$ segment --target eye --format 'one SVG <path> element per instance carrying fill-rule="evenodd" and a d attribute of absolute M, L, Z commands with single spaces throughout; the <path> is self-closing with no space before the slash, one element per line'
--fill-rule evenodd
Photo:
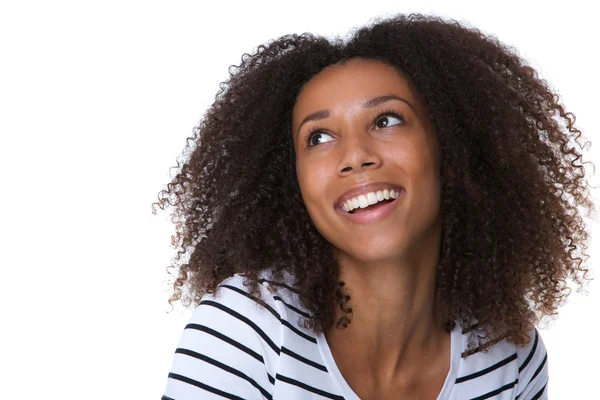
<path fill-rule="evenodd" d="M 308 146 L 308 147 L 312 147 L 329 141 L 333 140 L 332 136 L 329 134 L 323 131 L 316 129 L 311 129 L 306 135 Z M 327 137 L 331 138 L 328 141 Z"/>
<path fill-rule="evenodd" d="M 396 113 L 396 112 L 389 110 L 391 111 L 385 111 L 379 114 L 375 119 L 375 128 L 383 128 L 398 125 L 404 122 L 403 116 Z M 397 120 L 399 122 L 393 122 Z"/>
<path fill-rule="evenodd" d="M 380 129 L 392 126 L 404 124 L 404 116 L 392 110 L 386 110 L 379 113 L 373 120 L 375 127 Z M 317 128 L 311 128 L 305 135 L 305 139 L 308 147 L 312 147 L 334 140 L 331 134 L 328 133 Z"/>

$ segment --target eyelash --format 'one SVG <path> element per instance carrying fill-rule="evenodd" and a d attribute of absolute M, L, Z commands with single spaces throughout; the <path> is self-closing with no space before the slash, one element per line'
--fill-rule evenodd
<path fill-rule="evenodd" d="M 398 119 L 403 122 L 406 122 L 403 114 L 391 109 L 389 109 L 381 112 L 373 119 L 372 124 L 375 124 L 381 117 L 386 116 L 392 116 Z M 313 147 L 317 145 L 310 145 L 310 140 L 315 133 L 322 131 L 323 130 L 317 127 L 314 127 L 309 129 L 305 135 L 305 141 L 309 147 Z"/>

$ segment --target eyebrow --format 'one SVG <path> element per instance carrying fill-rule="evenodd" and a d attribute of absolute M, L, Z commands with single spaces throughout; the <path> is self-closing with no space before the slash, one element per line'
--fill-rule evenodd
<path fill-rule="evenodd" d="M 412 104 L 406 100 L 396 95 L 384 95 L 380 96 L 377 96 L 362 102 L 362 108 L 372 108 L 377 106 L 385 102 L 392 100 L 397 100 L 401 101 L 405 103 L 416 113 L 416 111 Z M 301 128 L 306 122 L 320 120 L 328 118 L 331 115 L 330 110 L 321 110 L 310 114 L 303 119 L 298 128 L 296 134 L 298 134 Z"/>

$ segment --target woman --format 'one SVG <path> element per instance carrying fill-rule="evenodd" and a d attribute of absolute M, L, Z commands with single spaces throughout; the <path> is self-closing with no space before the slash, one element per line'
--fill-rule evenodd
<path fill-rule="evenodd" d="M 163 399 L 522 399 L 548 399 L 548 359 L 543 340 L 534 326 L 545 316 L 554 315 L 568 294 L 565 282 L 569 278 L 582 285 L 588 271 L 584 265 L 588 235 L 579 211 L 596 212 L 588 194 L 575 121 L 533 69 L 498 40 L 455 22 L 417 14 L 386 19 L 359 30 L 347 41 L 329 40 L 308 34 L 284 36 L 243 57 L 191 138 L 190 151 L 177 176 L 159 196 L 159 207 L 175 206 L 178 272 L 171 301 L 198 304 L 177 348 Z"/>

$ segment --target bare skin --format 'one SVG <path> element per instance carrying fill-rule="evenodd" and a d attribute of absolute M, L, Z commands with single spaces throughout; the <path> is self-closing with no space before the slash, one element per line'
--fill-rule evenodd
<path fill-rule="evenodd" d="M 440 158 L 439 148 L 424 107 L 406 80 L 392 67 L 374 60 L 354 59 L 346 64 L 330 66 L 311 79 L 303 88 L 294 107 L 292 124 L 298 176 L 304 202 L 316 228 L 332 246 L 340 267 L 340 280 L 345 282 L 351 296 L 353 318 L 347 329 L 341 330 L 333 327 L 324 333 L 337 365 L 347 382 L 360 398 L 371 400 L 405 398 L 429 400 L 436 399 L 442 388 L 450 367 L 450 334 L 446 333 L 434 317 L 434 296 L 436 269 L 439 258 L 441 235 L 440 203 L 441 199 Z M 340 197 L 350 189 L 369 183 L 384 183 L 404 187 L 403 197 L 388 216 L 370 223 L 356 223 L 344 216 L 336 206 Z M 388 98 L 366 108 L 365 102 L 376 97 L 389 95 L 403 99 Z M 304 123 L 306 116 L 324 110 L 330 111 Z M 311 128 L 319 128 L 310 137 L 306 136 Z"/>

